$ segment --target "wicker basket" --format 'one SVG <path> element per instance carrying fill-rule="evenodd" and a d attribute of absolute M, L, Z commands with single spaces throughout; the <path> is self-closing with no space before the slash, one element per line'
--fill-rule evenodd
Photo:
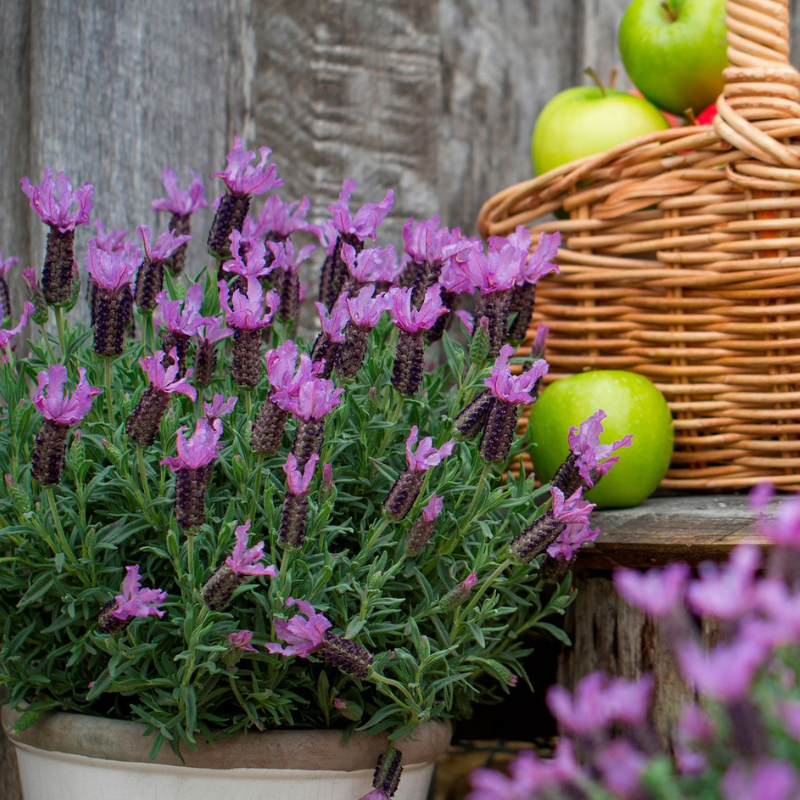
<path fill-rule="evenodd" d="M 522 223 L 534 233 L 561 230 L 564 246 L 559 253 L 561 276 L 540 282 L 534 326 L 543 320 L 550 328 L 547 357 L 551 364 L 549 380 L 586 369 L 630 369 L 650 377 L 666 395 L 675 418 L 676 450 L 663 488 L 732 490 L 768 480 L 785 489 L 800 489 L 800 109 L 798 90 L 800 75 L 788 62 L 789 0 L 727 0 L 728 64 L 714 124 L 662 131 L 562 167 L 497 194 L 481 210 L 478 224 L 483 235 L 507 234 Z M 543 217 L 562 208 L 570 219 L 549 222 Z"/>

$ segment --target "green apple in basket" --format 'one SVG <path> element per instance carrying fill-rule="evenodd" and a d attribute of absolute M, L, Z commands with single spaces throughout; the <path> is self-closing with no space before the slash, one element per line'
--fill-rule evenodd
<path fill-rule="evenodd" d="M 723 88 L 722 70 L 727 66 L 726 43 L 725 0 L 634 0 L 626 10 L 619 27 L 619 48 L 626 71 L 639 90 L 654 104 L 673 113 L 682 114 L 690 108 L 696 116 L 717 99 Z"/>
<path fill-rule="evenodd" d="M 611 445 L 632 433 L 630 445 L 618 447 L 611 456 L 620 458 L 612 470 L 599 480 L 586 497 L 600 507 L 628 507 L 638 505 L 656 489 L 667 471 L 673 450 L 673 428 L 671 412 L 664 397 L 657 387 L 645 377 L 636 373 L 622 370 L 595 370 L 556 380 L 546 388 L 531 409 L 529 418 L 531 446 L 530 452 L 537 478 L 543 481 L 549 481 L 570 451 L 568 438 L 581 422 L 600 411 L 604 412 L 603 432 L 600 436 L 601 445 Z"/>
<path fill-rule="evenodd" d="M 538 175 L 577 159 L 605 151 L 632 139 L 670 127 L 669 123 L 657 108 L 645 99 L 602 85 L 593 70 L 586 70 L 597 85 L 572 87 L 558 94 L 547 103 L 537 119 L 532 138 L 532 154 L 534 171 Z"/>

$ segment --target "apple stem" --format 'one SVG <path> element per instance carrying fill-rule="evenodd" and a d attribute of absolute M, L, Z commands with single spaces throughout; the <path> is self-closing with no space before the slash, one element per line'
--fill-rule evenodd
<path fill-rule="evenodd" d="M 673 8 L 669 0 L 662 0 L 664 1 L 660 4 L 665 11 L 672 22 L 674 22 L 679 18 L 676 12 Z"/>
<path fill-rule="evenodd" d="M 614 89 L 615 87 L 616 80 L 618 76 L 618 70 L 616 66 L 611 70 L 608 87 L 610 89 Z"/>
<path fill-rule="evenodd" d="M 602 97 L 606 95 L 606 89 L 603 85 L 600 79 L 595 70 L 591 67 L 584 68 L 584 74 L 590 76 L 602 93 Z"/>

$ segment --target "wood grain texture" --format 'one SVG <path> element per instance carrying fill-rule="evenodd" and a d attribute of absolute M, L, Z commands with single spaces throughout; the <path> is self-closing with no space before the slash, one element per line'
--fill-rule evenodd
<path fill-rule="evenodd" d="M 188 5 L 147 0 L 119 3 L 112 0 L 80 5 L 65 0 L 36 0 L 31 17 L 29 173 L 37 183 L 45 166 L 67 171 L 76 183 L 88 181 L 95 185 L 95 214 L 111 226 L 132 230 L 142 222 L 162 230 L 168 219 L 157 219 L 149 204 L 162 193 L 160 174 L 165 164 L 177 171 L 183 183 L 189 181 L 188 169 L 194 169 L 205 177 L 223 167 L 231 130 L 242 130 L 243 105 L 230 89 L 242 83 L 230 54 L 235 51 L 242 65 L 241 47 L 234 47 L 231 41 L 241 38 L 246 19 L 239 0 L 199 0 Z M 194 228 L 196 237 L 189 250 L 190 269 L 205 263 L 205 239 L 212 213 L 207 210 L 197 215 Z M 46 229 L 31 212 L 27 217 L 29 238 L 28 253 L 33 264 L 41 264 Z M 90 232 L 85 228 L 77 234 L 79 258 Z M 218 180 L 206 183 L 210 200 L 219 189 Z"/>

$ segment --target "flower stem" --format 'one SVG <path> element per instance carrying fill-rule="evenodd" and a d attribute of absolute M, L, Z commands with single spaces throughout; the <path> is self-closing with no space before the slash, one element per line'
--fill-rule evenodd
<path fill-rule="evenodd" d="M 56 362 L 55 358 L 50 341 L 50 338 L 45 325 L 40 325 L 42 335 L 50 364 L 55 364 Z"/>
<path fill-rule="evenodd" d="M 494 571 L 489 577 L 482 581 L 465 606 L 460 607 L 456 610 L 453 628 L 453 637 L 461 619 L 465 618 L 468 614 L 476 605 L 482 596 L 492 585 L 497 578 L 513 563 L 511 559 L 506 558 Z"/>
<path fill-rule="evenodd" d="M 64 323 L 63 319 L 62 308 L 59 306 L 55 306 L 55 314 L 57 325 L 62 360 L 65 360 L 66 356 Z"/>
<path fill-rule="evenodd" d="M 194 535 L 190 532 L 187 536 L 187 568 L 188 580 L 190 591 L 193 595 L 195 584 L 194 544 Z"/>
<path fill-rule="evenodd" d="M 148 508 L 149 508 L 151 501 L 144 457 L 143 448 L 141 445 L 137 445 L 137 462 L 145 501 Z"/>
<path fill-rule="evenodd" d="M 109 424 L 112 430 L 114 430 L 114 416 L 112 396 L 112 384 L 110 359 L 107 357 L 104 358 L 105 392 L 105 400 Z"/>
<path fill-rule="evenodd" d="M 73 566 L 77 566 L 78 562 L 65 535 L 58 510 L 56 504 L 52 488 L 49 486 L 44 486 L 43 490 L 52 514 L 57 535 L 66 558 Z"/>

